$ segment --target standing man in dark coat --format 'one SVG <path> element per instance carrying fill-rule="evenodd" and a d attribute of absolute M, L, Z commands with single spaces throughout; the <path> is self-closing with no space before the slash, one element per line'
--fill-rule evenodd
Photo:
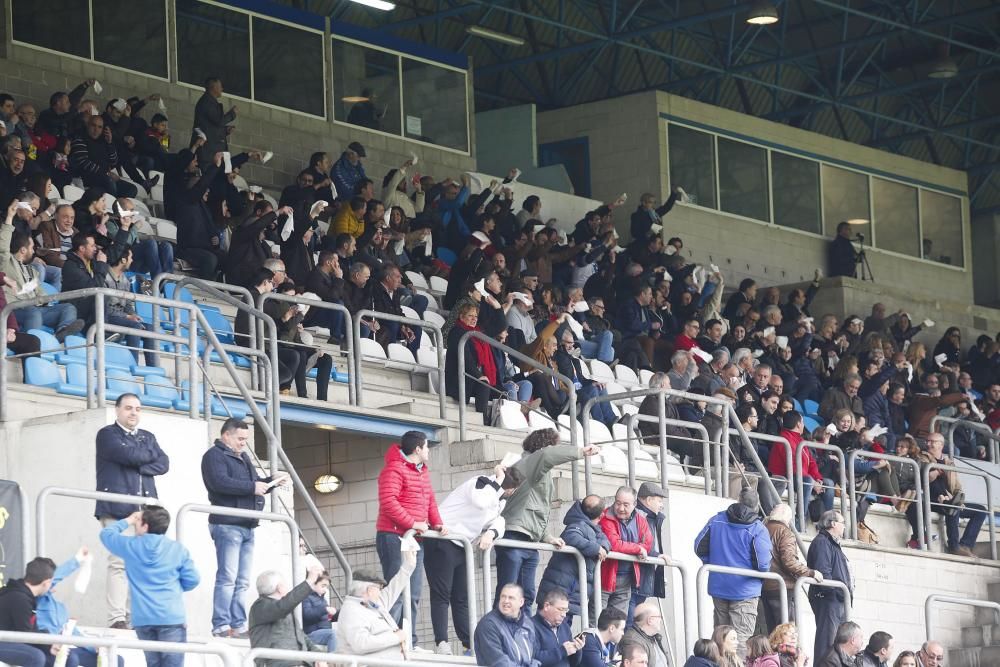
<path fill-rule="evenodd" d="M 857 256 L 851 240 L 851 225 L 846 222 L 840 222 L 837 227 L 837 234 L 828 247 L 829 277 L 841 276 L 856 277 L 856 268 Z"/>
<path fill-rule="evenodd" d="M 223 93 L 223 86 L 220 78 L 212 77 L 205 80 L 205 92 L 196 104 L 194 118 L 193 131 L 196 135 L 199 129 L 205 136 L 205 143 L 198 151 L 198 161 L 203 167 L 211 162 L 216 152 L 227 151 L 228 147 L 226 125 L 235 121 L 237 113 L 236 105 L 231 106 L 228 112 L 223 112 L 223 105 L 219 100 Z"/>
<path fill-rule="evenodd" d="M 843 582 L 847 586 L 853 597 L 853 586 L 847 559 L 840 544 L 845 530 L 845 522 L 842 514 L 836 510 L 828 510 L 822 515 L 818 524 L 819 532 L 810 545 L 807 556 L 808 567 L 823 574 L 823 580 Z M 844 608 L 844 590 L 813 585 L 809 591 L 809 601 L 814 613 L 816 625 L 814 656 L 824 656 L 830 651 L 838 637 L 838 628 L 847 620 Z M 859 643 L 857 650 L 861 648 Z"/>
<path fill-rule="evenodd" d="M 663 501 L 667 496 L 666 491 L 657 484 L 650 482 L 643 482 L 639 488 L 637 498 L 637 510 L 645 515 L 648 524 L 653 535 L 653 551 L 650 555 L 657 555 L 665 553 L 662 537 L 662 529 L 666 518 L 662 511 Z M 640 585 L 633 591 L 627 625 L 632 623 L 632 613 L 637 605 L 643 603 L 648 597 L 664 598 L 666 594 L 663 567 L 650 564 L 640 564 Z"/>
<path fill-rule="evenodd" d="M 170 463 L 168 457 L 159 446 L 153 433 L 138 428 L 141 412 L 141 401 L 134 393 L 124 393 L 115 402 L 116 419 L 114 423 L 99 430 L 96 437 L 96 490 L 103 492 L 158 498 L 154 477 L 168 472 Z M 109 554 L 108 562 L 106 603 L 109 615 L 109 628 L 127 629 L 128 588 L 124 560 Z M 139 509 L 139 505 L 98 501 L 95 508 L 95 516 L 105 527 L 128 517 Z"/>

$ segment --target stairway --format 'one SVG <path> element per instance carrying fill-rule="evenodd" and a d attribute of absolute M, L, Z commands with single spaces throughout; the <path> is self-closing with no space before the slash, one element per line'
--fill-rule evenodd
<path fill-rule="evenodd" d="M 1000 664 L 1000 623 L 998 623 L 997 614 L 993 609 L 983 608 L 976 608 L 974 624 L 962 628 L 961 647 L 948 648 L 946 664 L 950 667 L 993 667 Z M 1000 603 L 1000 581 L 987 585 L 988 600 Z"/>

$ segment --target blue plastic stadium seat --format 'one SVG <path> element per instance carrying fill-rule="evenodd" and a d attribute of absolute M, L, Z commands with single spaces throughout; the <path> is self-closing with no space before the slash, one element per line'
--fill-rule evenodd
<path fill-rule="evenodd" d="M 62 378 L 57 365 L 49 360 L 37 357 L 30 357 L 25 359 L 25 371 L 24 375 L 25 383 L 33 386 L 50 387 L 54 388 L 62 382 Z"/>
<path fill-rule="evenodd" d="M 232 344 L 235 342 L 234 331 L 231 323 L 219 310 L 208 306 L 199 306 L 207 323 L 221 343 L 226 344 Z"/>
<path fill-rule="evenodd" d="M 450 266 L 454 265 L 457 260 L 457 255 L 452 251 L 446 248 L 440 247 L 436 249 L 436 255 L 441 261 Z"/>
<path fill-rule="evenodd" d="M 51 361 L 57 361 L 57 354 L 61 354 L 63 349 L 63 344 L 58 341 L 53 334 L 43 330 L 37 329 L 29 329 L 26 333 L 36 336 L 40 340 L 41 358 Z"/>
<path fill-rule="evenodd" d="M 86 338 L 76 335 L 71 335 L 64 338 L 64 343 L 66 350 L 64 353 L 57 353 L 54 359 L 60 364 L 67 364 L 72 363 L 85 364 L 86 358 Z"/>
<path fill-rule="evenodd" d="M 803 409 L 802 405 L 799 400 L 793 397 L 792 399 L 795 410 L 799 412 L 801 414 L 803 414 Z"/>
<path fill-rule="evenodd" d="M 115 368 L 126 371 L 133 375 L 143 376 L 156 375 L 166 376 L 166 370 L 157 366 L 141 366 L 137 364 L 135 358 L 130 350 L 126 347 L 117 343 L 110 342 L 105 344 L 105 363 L 108 368 Z"/>
<path fill-rule="evenodd" d="M 818 415 L 819 404 L 815 401 L 810 399 L 806 399 L 803 403 L 803 408 L 805 415 L 817 417 Z"/>
<path fill-rule="evenodd" d="M 820 422 L 814 418 L 810 416 L 804 416 L 803 421 L 806 432 L 810 433 L 817 428 L 821 426 Z"/>
<path fill-rule="evenodd" d="M 106 395 L 109 400 L 117 399 L 121 394 L 128 393 L 132 393 L 141 397 L 143 394 L 142 386 L 129 371 L 115 368 L 108 368 L 106 371 Z"/>
<path fill-rule="evenodd" d="M 145 378 L 145 391 L 141 399 L 143 404 L 161 408 L 170 409 L 174 407 L 174 402 L 180 398 L 180 394 L 177 389 L 168 378 L 156 375 L 150 375 Z"/>

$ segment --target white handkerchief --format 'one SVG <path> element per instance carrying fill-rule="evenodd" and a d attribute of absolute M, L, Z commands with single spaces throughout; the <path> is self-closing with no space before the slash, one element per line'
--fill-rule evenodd
<path fill-rule="evenodd" d="M 196 127 L 195 129 L 194 127 L 194 132 L 197 137 L 203 140 L 207 140 L 207 136 L 201 128 Z"/>
<path fill-rule="evenodd" d="M 16 205 L 16 209 L 26 210 L 34 212 L 32 207 L 28 202 L 19 201 Z"/>
<path fill-rule="evenodd" d="M 410 151 L 410 155 L 411 161 L 412 166 L 416 166 L 418 163 L 418 157 L 416 153 Z"/>
<path fill-rule="evenodd" d="M 583 338 L 583 329 L 581 324 L 572 318 L 567 318 L 566 322 L 576 338 L 581 339 Z"/>
<path fill-rule="evenodd" d="M 90 109 L 90 115 L 93 116 L 98 116 L 100 115 L 100 111 L 98 110 L 96 106 L 91 106 Z"/>
<path fill-rule="evenodd" d="M 586 301 L 578 301 L 573 304 L 572 311 L 575 313 L 583 313 L 589 311 L 589 306 Z"/>
<path fill-rule="evenodd" d="M 294 229 L 294 225 L 293 214 L 289 214 L 286 221 L 283 226 L 280 235 L 283 242 L 289 239 Z"/>
<path fill-rule="evenodd" d="M 696 347 L 692 349 L 692 353 L 704 362 L 708 363 L 712 361 L 712 356 L 703 350 Z"/>
<path fill-rule="evenodd" d="M 328 202 L 322 200 L 316 201 L 310 209 L 309 216 L 311 219 L 317 216 L 328 206 Z"/>
<path fill-rule="evenodd" d="M 97 95 L 101 95 L 103 91 L 103 88 L 99 81 L 95 81 L 92 86 L 93 92 Z"/>
<path fill-rule="evenodd" d="M 713 273 L 718 273 L 720 270 L 717 264 L 710 264 L 710 268 Z"/>
<path fill-rule="evenodd" d="M 514 300 L 519 301 L 530 307 L 533 306 L 533 302 L 532 298 L 528 295 L 524 293 L 520 292 L 512 292 L 511 295 Z"/>
<path fill-rule="evenodd" d="M 663 229 L 662 225 L 654 223 L 651 227 L 651 232 L 656 235 L 659 235 L 662 231 Z M 674 246 L 669 246 L 672 247 Z"/>
<path fill-rule="evenodd" d="M 771 326 L 765 328 L 762 332 L 763 336 L 766 337 L 770 336 L 775 334 L 775 327 Z"/>
<path fill-rule="evenodd" d="M 885 426 L 881 425 L 877 425 L 869 429 L 869 436 L 873 439 L 885 434 L 889 431 Z"/>
<path fill-rule="evenodd" d="M 782 349 L 787 348 L 788 344 L 788 336 L 776 336 L 776 342 L 777 346 Z"/>
<path fill-rule="evenodd" d="M 935 355 L 934 359 L 938 366 L 942 366 L 945 361 L 947 361 L 947 354 L 943 353 L 941 354 Z"/>
<path fill-rule="evenodd" d="M 231 154 L 228 150 L 223 153 L 223 160 L 224 172 L 227 174 L 232 173 L 232 165 Z"/>
<path fill-rule="evenodd" d="M 923 322 L 923 326 L 929 328 L 935 326 L 935 322 L 933 320 L 929 319 L 925 319 Z"/>
<path fill-rule="evenodd" d="M 669 256 L 676 254 L 677 250 L 674 245 L 666 245 L 663 252 Z M 658 224 L 653 226 L 659 226 Z M 661 228 L 662 230 L 662 225 Z"/>
<path fill-rule="evenodd" d="M 420 551 L 420 547 L 416 540 L 415 540 L 413 536 L 408 536 L 401 539 L 399 548 L 401 552 L 415 552 Z"/>
<path fill-rule="evenodd" d="M 35 291 L 38 286 L 38 282 L 35 278 L 27 282 L 23 285 L 21 289 L 18 293 L 18 296 L 31 293 Z"/>
<path fill-rule="evenodd" d="M 81 594 L 85 593 L 89 585 L 92 574 L 93 555 L 88 553 L 83 559 L 74 582 L 74 589 L 77 593 Z"/>
<path fill-rule="evenodd" d="M 261 159 L 261 164 L 265 164 L 271 160 L 275 154 L 271 151 L 266 151 L 263 155 Z"/>
<path fill-rule="evenodd" d="M 400 255 L 404 252 L 405 248 L 405 240 L 401 239 L 394 243 L 394 252 L 396 255 Z"/>
<path fill-rule="evenodd" d="M 474 282 L 474 286 L 479 293 L 484 297 L 488 295 L 485 288 L 485 279 L 482 279 L 475 283 Z"/>
<path fill-rule="evenodd" d="M 254 194 L 258 194 L 262 192 L 262 187 L 258 185 L 252 185 L 248 186 L 248 191 Z"/>

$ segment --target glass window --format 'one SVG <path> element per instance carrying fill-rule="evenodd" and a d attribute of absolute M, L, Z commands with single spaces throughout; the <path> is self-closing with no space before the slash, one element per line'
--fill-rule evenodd
<path fill-rule="evenodd" d="M 337 40 L 333 41 L 333 54 L 334 116 L 336 120 L 394 134 L 401 134 L 399 87 L 399 56 Z"/>
<path fill-rule="evenodd" d="M 319 116 L 325 116 L 323 65 L 324 56 L 322 35 L 263 19 L 253 17 L 254 96 L 257 100 Z"/>
<path fill-rule="evenodd" d="M 721 210 L 746 217 L 766 221 L 770 221 L 769 206 L 767 162 L 766 151 L 762 148 L 748 144 L 719 137 L 718 144 L 720 205 Z"/>
<path fill-rule="evenodd" d="M 13 39 L 19 41 L 60 52 L 85 58 L 91 58 L 88 7 L 87 2 L 79 0 L 13 0 L 12 7 Z"/>
<path fill-rule="evenodd" d="M 94 51 L 94 60 L 167 79 L 166 10 L 164 0 L 131 0 L 125 3 L 115 0 L 92 0 Z"/>
<path fill-rule="evenodd" d="M 670 181 L 672 187 L 681 186 L 691 198 L 691 203 L 710 208 L 717 208 L 715 185 L 715 157 L 712 135 L 673 124 L 668 124 L 668 134 Z"/>
<path fill-rule="evenodd" d="M 831 237 L 836 236 L 836 227 L 840 222 L 859 219 L 871 220 L 871 214 L 869 210 L 869 186 L 868 175 L 823 164 L 821 168 L 823 197 L 823 235 Z M 854 232 L 865 234 L 871 240 L 870 225 L 860 225 Z"/>
<path fill-rule="evenodd" d="M 918 224 L 917 189 L 904 184 L 873 177 L 873 193 L 875 246 L 884 249 L 916 257 L 920 256 L 920 238 Z"/>
<path fill-rule="evenodd" d="M 193 0 L 176 0 L 177 46 L 178 76 L 180 81 L 201 87 L 207 78 L 218 77 L 223 81 L 224 92 L 251 99 L 249 20 L 248 15 Z"/>
<path fill-rule="evenodd" d="M 964 250 L 961 200 L 956 197 L 929 191 L 920 190 L 921 217 L 923 238 L 922 256 L 927 259 L 957 266 L 964 266 Z"/>
<path fill-rule="evenodd" d="M 402 58 L 403 90 L 404 136 L 463 151 L 468 151 L 466 81 L 464 73 L 458 72 L 415 60 Z"/>
<path fill-rule="evenodd" d="M 822 234 L 820 219 L 819 163 L 809 160 L 772 151 L 771 156 L 774 209 L 775 223 L 782 226 Z"/>

